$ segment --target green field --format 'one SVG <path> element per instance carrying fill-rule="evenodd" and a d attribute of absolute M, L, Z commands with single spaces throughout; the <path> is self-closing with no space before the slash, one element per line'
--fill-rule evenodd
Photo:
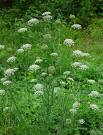
<path fill-rule="evenodd" d="M 76 23 L 75 18 L 69 18 L 70 22 L 71 23 L 67 23 L 63 20 L 53 18 L 53 15 L 50 15 L 48 20 L 47 16 L 40 19 L 39 20 L 35 19 L 29 22 L 24 20 L 23 21 L 17 20 L 10 28 L 4 27 L 5 22 L 1 18 L 0 20 L 1 24 L 0 29 L 0 78 L 0 115 L 0 135 L 103 135 L 103 19 L 95 18 L 88 27 L 84 27 L 74 28 L 72 25 Z"/>

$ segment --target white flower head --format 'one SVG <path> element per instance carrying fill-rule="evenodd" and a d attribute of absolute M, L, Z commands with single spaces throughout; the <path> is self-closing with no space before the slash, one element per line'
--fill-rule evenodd
<path fill-rule="evenodd" d="M 43 35 L 44 40 L 50 40 L 51 38 L 51 34 L 48 33 L 48 34 Z"/>
<path fill-rule="evenodd" d="M 30 66 L 28 70 L 31 72 L 35 72 L 39 70 L 40 68 L 40 66 L 36 64 L 34 64 Z"/>
<path fill-rule="evenodd" d="M 69 18 L 71 19 L 75 19 L 75 15 L 71 14 L 70 14 Z"/>
<path fill-rule="evenodd" d="M 43 60 L 39 57 L 37 57 L 36 61 L 35 59 L 35 64 L 39 64 L 43 62 Z"/>
<path fill-rule="evenodd" d="M 42 95 L 43 95 L 43 91 L 39 90 L 40 91 L 35 91 L 35 95 L 39 96 Z"/>
<path fill-rule="evenodd" d="M 90 79 L 86 81 L 90 84 L 95 84 L 96 83 L 95 80 L 91 79 Z"/>
<path fill-rule="evenodd" d="M 82 70 L 87 70 L 89 67 L 86 65 L 80 62 L 73 62 L 75 63 L 71 64 L 72 67 L 81 69 Z"/>
<path fill-rule="evenodd" d="M 93 110 L 99 110 L 99 107 L 95 104 L 90 104 L 90 108 Z"/>
<path fill-rule="evenodd" d="M 44 21 L 50 21 L 53 17 L 50 15 L 47 15 L 43 16 Z"/>
<path fill-rule="evenodd" d="M 24 53 L 24 49 L 18 49 L 17 52 L 17 54 L 23 54 Z"/>
<path fill-rule="evenodd" d="M 87 70 L 89 67 L 87 65 L 83 64 L 80 66 L 81 71 L 82 70 Z"/>
<path fill-rule="evenodd" d="M 63 75 L 68 76 L 70 75 L 70 71 L 65 71 L 63 74 Z"/>
<path fill-rule="evenodd" d="M 2 79 L 1 77 L 1 82 L 3 82 L 7 80 L 6 76 L 5 78 L 4 76 Z"/>
<path fill-rule="evenodd" d="M 27 31 L 27 28 L 20 28 L 19 30 L 18 28 L 18 33 L 23 33 Z"/>
<path fill-rule="evenodd" d="M 84 124 L 85 122 L 85 120 L 83 119 L 79 119 L 78 122 L 80 124 Z"/>
<path fill-rule="evenodd" d="M 4 73 L 5 77 L 9 77 L 13 75 L 14 75 L 15 71 L 16 70 L 10 68 L 4 71 Z"/>
<path fill-rule="evenodd" d="M 44 44 L 41 46 L 41 48 L 43 51 L 47 51 L 48 49 L 48 45 Z"/>
<path fill-rule="evenodd" d="M 47 11 L 43 13 L 42 16 L 51 15 L 51 12 Z"/>
<path fill-rule="evenodd" d="M 32 45 L 30 44 L 25 44 L 21 46 L 21 49 L 24 49 L 26 51 L 30 50 L 32 47 Z"/>
<path fill-rule="evenodd" d="M 77 111 L 77 109 L 75 108 L 73 108 L 71 109 L 70 110 L 71 113 L 76 113 Z"/>
<path fill-rule="evenodd" d="M 3 82 L 3 85 L 6 86 L 10 85 L 12 82 L 8 80 L 7 80 Z"/>
<path fill-rule="evenodd" d="M 72 82 L 74 81 L 74 79 L 70 77 L 67 78 L 67 79 Z"/>
<path fill-rule="evenodd" d="M 5 48 L 5 46 L 4 45 L 0 45 L 0 50 L 4 50 Z"/>
<path fill-rule="evenodd" d="M 15 56 L 11 56 L 13 57 L 9 57 L 7 60 L 7 63 L 14 63 L 16 61 L 16 57 Z"/>
<path fill-rule="evenodd" d="M 55 94 L 59 92 L 57 91 L 60 91 L 60 87 L 54 87 L 54 92 Z"/>
<path fill-rule="evenodd" d="M 100 93 L 97 91 L 91 91 L 91 94 L 90 92 L 89 96 L 94 97 L 100 97 Z"/>
<path fill-rule="evenodd" d="M 9 110 L 9 107 L 5 107 L 3 110 L 3 112 L 5 112 Z"/>
<path fill-rule="evenodd" d="M 82 29 L 82 26 L 79 24 L 74 24 L 70 27 L 74 29 L 79 29 L 77 30 Z"/>
<path fill-rule="evenodd" d="M 33 83 L 37 83 L 37 79 L 31 79 L 31 81 L 29 82 Z"/>
<path fill-rule="evenodd" d="M 74 41 L 71 39 L 65 39 L 64 41 L 64 45 L 73 46 L 74 46 Z"/>
<path fill-rule="evenodd" d="M 18 71 L 20 69 L 16 67 L 12 69 L 14 70 L 14 72 Z"/>
<path fill-rule="evenodd" d="M 74 62 L 72 65 L 72 67 L 79 67 L 83 64 L 80 62 Z"/>
<path fill-rule="evenodd" d="M 85 53 L 79 50 L 75 50 L 74 52 L 73 50 L 73 55 L 77 57 L 80 57 L 89 56 L 89 53 Z"/>
<path fill-rule="evenodd" d="M 66 85 L 66 83 L 65 82 L 61 80 L 60 83 L 61 86 L 65 87 Z"/>
<path fill-rule="evenodd" d="M 77 102 L 73 103 L 72 107 L 75 109 L 76 108 L 77 109 L 80 105 L 80 103 L 76 101 Z"/>
<path fill-rule="evenodd" d="M 58 57 L 58 53 L 54 52 L 49 55 L 53 57 Z"/>
<path fill-rule="evenodd" d="M 42 72 L 41 75 L 42 77 L 46 77 L 48 74 L 46 72 Z"/>
<path fill-rule="evenodd" d="M 38 91 L 42 91 L 44 87 L 43 84 L 37 83 L 38 84 L 34 85 L 34 90 Z"/>
<path fill-rule="evenodd" d="M 1 97 L 3 94 L 4 96 L 6 92 L 5 91 L 5 90 L 1 89 L 0 92 Z"/>
<path fill-rule="evenodd" d="M 40 21 L 36 18 L 33 18 L 29 20 L 28 23 L 29 26 L 37 25 L 39 22 Z"/>
<path fill-rule="evenodd" d="M 59 19 L 58 18 L 55 22 L 55 24 L 61 24 L 61 20 Z"/>

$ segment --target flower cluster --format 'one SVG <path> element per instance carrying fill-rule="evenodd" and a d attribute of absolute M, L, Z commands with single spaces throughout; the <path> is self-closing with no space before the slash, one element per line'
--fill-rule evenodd
<path fill-rule="evenodd" d="M 4 50 L 5 49 L 5 45 L 0 45 L 0 50 Z"/>
<path fill-rule="evenodd" d="M 89 53 L 85 53 L 79 50 L 75 50 L 74 52 L 73 50 L 73 55 L 77 57 L 80 57 L 89 56 Z"/>
<path fill-rule="evenodd" d="M 74 46 L 74 41 L 71 39 L 65 39 L 64 41 L 64 45 L 73 46 Z"/>
<path fill-rule="evenodd" d="M 10 57 L 7 59 L 8 64 L 9 63 L 14 63 L 16 61 L 16 57 L 14 56 Z"/>
<path fill-rule="evenodd" d="M 20 28 L 19 30 L 18 28 L 18 33 L 23 33 L 27 31 L 29 29 L 25 28 Z"/>
<path fill-rule="evenodd" d="M 40 68 L 40 66 L 36 64 L 34 64 L 30 66 L 28 70 L 31 72 L 35 72 L 39 70 Z"/>
<path fill-rule="evenodd" d="M 49 11 L 45 12 L 42 14 L 44 20 L 46 21 L 50 21 L 52 19 L 51 12 L 47 12 Z"/>
<path fill-rule="evenodd" d="M 28 23 L 29 26 L 37 25 L 39 22 L 40 21 L 36 18 L 33 18 L 29 20 Z"/>
<path fill-rule="evenodd" d="M 71 66 L 75 68 L 78 68 L 83 70 L 87 70 L 88 68 L 88 66 L 80 62 L 74 62 Z"/>
<path fill-rule="evenodd" d="M 70 27 L 74 29 L 79 29 L 77 30 L 82 29 L 82 26 L 79 24 L 74 24 Z"/>

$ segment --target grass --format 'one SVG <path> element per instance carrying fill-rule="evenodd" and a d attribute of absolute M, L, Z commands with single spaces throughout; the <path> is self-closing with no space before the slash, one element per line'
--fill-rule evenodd
<path fill-rule="evenodd" d="M 103 135 L 103 108 L 102 110 L 103 102 L 102 98 L 103 92 L 103 61 L 102 32 L 102 24 L 100 28 L 99 26 L 103 20 L 101 18 L 101 21 L 95 20 L 93 22 L 87 29 L 77 30 L 73 30 L 70 25 L 62 21 L 58 25 L 54 20 L 50 22 L 45 22 L 41 20 L 39 24 L 35 26 L 30 27 L 25 23 L 16 22 L 13 27 L 9 29 L 5 27 L 1 29 L 0 34 L 0 38 L 1 44 L 5 45 L 5 49 L 0 51 L 0 78 L 4 78 L 4 71 L 9 68 L 17 67 L 18 71 L 12 76 L 7 79 L 12 81 L 12 85 L 4 86 L 1 80 L 0 85 L 0 89 L 5 89 L 5 94 L 0 96 L 0 134 L 3 135 L 54 135 Z M 35 63 L 36 57 L 39 57 L 44 61 L 38 65 L 41 67 L 39 71 L 32 73 L 28 71 L 29 66 Z M 18 56 L 17 51 L 22 45 L 27 43 L 32 44 L 32 49 L 23 53 Z M 87 70 L 83 70 L 75 68 L 70 65 L 78 61 L 87 64 L 89 68 Z M 73 56 L 73 50 L 80 50 L 84 52 L 87 52 L 91 55 L 88 57 L 77 57 Z M 70 47 L 63 44 L 63 43 L 66 38 L 74 39 L 75 45 Z M 43 84 L 42 94 L 36 94 L 34 88 L 36 84 Z M 88 96 L 92 91 L 96 91 L 100 93 L 100 97 L 92 97 Z M 12 56 L 15 56 L 17 60 L 13 63 L 7 63 L 7 59 Z M 22 33 L 18 33 L 18 29 L 22 27 L 27 27 L 29 31 Z M 78 103 L 77 107 L 75 107 L 76 111 L 75 113 L 70 111 L 73 107 L 73 103 Z M 44 39 L 42 36 L 49 33 L 51 35 L 51 39 Z M 58 56 L 54 58 L 49 55 L 53 52 L 58 53 Z M 92 104 L 96 104 L 99 109 L 91 109 L 90 106 Z M 90 79 L 95 80 L 95 83 L 91 84 L 87 82 Z M 48 75 L 44 77 L 40 74 L 45 71 Z M 62 75 L 66 71 L 70 71 L 70 75 Z M 81 123 L 77 121 L 82 119 L 85 122 Z M 51 65 L 53 69 L 47 70 Z M 35 78 L 34 82 L 30 81 Z M 72 78 L 72 80 L 69 79 Z"/>

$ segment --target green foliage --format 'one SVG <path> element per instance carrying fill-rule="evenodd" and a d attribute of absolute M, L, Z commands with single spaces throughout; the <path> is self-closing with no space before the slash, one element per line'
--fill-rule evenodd
<path fill-rule="evenodd" d="M 16 1 L 15 6 L 11 9 L 7 9 L 0 11 L 0 44 L 5 46 L 5 48 L 0 50 L 0 135 L 103 135 L 103 108 L 102 110 L 103 102 L 103 48 L 102 44 L 103 40 L 102 38 L 103 34 L 103 19 L 96 17 L 90 22 L 90 16 L 96 16 L 95 11 L 102 12 L 100 11 L 92 5 L 94 1 L 86 0 L 68 0 L 70 1 L 62 0 L 51 0 L 53 1 L 45 0 L 31 0 L 33 1 L 25 0 L 19 0 L 21 1 Z M 13 76 L 5 78 L 8 80 L 11 80 L 13 84 L 6 86 L 2 84 L 6 81 L 1 80 L 4 76 L 5 69 L 13 68 L 17 67 L 18 69 Z M 37 72 L 32 73 L 28 70 L 30 65 L 36 63 L 37 56 L 43 60 L 42 63 L 38 63 L 41 69 Z M 43 21 L 41 14 L 45 11 L 51 11 L 54 18 L 50 21 Z M 78 61 L 86 64 L 89 68 L 86 70 L 82 70 L 71 66 L 74 62 L 78 62 Z M 22 54 L 18 54 L 17 51 L 23 45 L 28 43 L 32 44 L 32 48 L 28 51 L 24 51 Z M 81 24 L 85 25 L 89 22 L 87 29 L 72 29 L 71 26 L 74 22 L 76 23 L 80 22 Z M 78 50 L 78 49 L 84 52 L 88 52 L 90 55 L 86 57 L 79 57 L 73 55 L 73 51 Z M 31 26 L 28 25 L 27 21 L 33 17 L 39 18 L 39 23 L 35 25 Z M 70 47 L 63 44 L 63 43 L 66 38 L 70 38 L 74 40 L 75 44 Z M 39 83 L 43 85 L 43 89 L 42 94 L 36 93 L 35 85 Z M 16 61 L 13 63 L 8 63 L 7 59 L 12 56 L 16 56 Z M 76 108 L 76 112 L 71 112 L 74 103 L 78 102 L 80 105 Z M 92 91 L 96 91 L 100 93 L 100 96 L 88 96 Z M 68 19 L 70 14 L 76 14 L 76 19 L 72 20 Z M 18 31 L 19 28 L 23 28 L 27 28 L 27 31 L 20 33 Z M 92 104 L 96 104 L 99 109 L 91 109 L 90 106 Z M 50 38 L 44 38 L 46 34 L 50 34 Z M 56 57 L 50 54 L 54 52 L 58 54 Z M 87 81 L 91 79 L 94 80 L 94 83 L 90 83 Z M 65 71 L 70 71 L 69 74 L 64 74 Z M 47 73 L 46 76 L 42 76 L 43 72 Z M 84 120 L 84 123 L 80 123 L 79 120 Z M 5 90 L 5 94 L 2 93 L 2 90 Z M 51 65 L 54 69 L 50 67 L 48 72 L 48 69 Z M 66 23 L 67 20 L 70 23 Z"/>
<path fill-rule="evenodd" d="M 50 0 L 52 1 L 47 0 L 43 1 L 44 0 L 19 0 L 21 1 L 15 0 L 17 1 L 13 2 L 13 7 L 6 10 L 2 11 L 1 18 L 2 16 L 5 20 L 9 20 L 9 22 L 14 22 L 15 20 L 14 21 L 15 15 L 17 19 L 24 18 L 29 19 L 27 18 L 33 17 L 37 17 L 39 18 L 42 12 L 47 11 L 51 11 L 54 16 L 54 18 L 57 18 L 59 15 L 59 18 L 62 18 L 68 21 L 70 20 L 68 19 L 70 14 L 74 14 L 79 18 L 78 22 L 85 26 L 89 24 L 87 23 L 90 23 L 91 17 L 98 16 L 102 16 L 103 10 L 103 5 L 102 0 L 68 0 Z"/>

